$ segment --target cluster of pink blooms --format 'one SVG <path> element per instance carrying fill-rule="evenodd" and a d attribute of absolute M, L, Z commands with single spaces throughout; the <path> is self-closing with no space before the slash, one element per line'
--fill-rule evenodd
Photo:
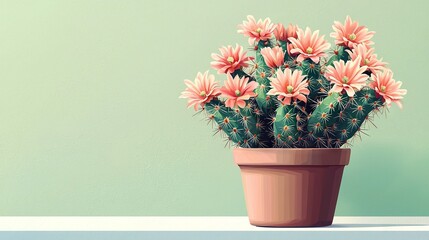
<path fill-rule="evenodd" d="M 180 98 L 184 98 L 188 99 L 188 107 L 193 106 L 196 111 L 199 106 L 204 107 L 205 104 L 209 102 L 214 98 L 219 96 L 226 98 L 225 106 L 232 108 L 236 108 L 238 107 L 242 108 L 246 105 L 245 100 L 249 100 L 251 97 L 255 97 L 256 93 L 253 91 L 258 87 L 258 83 L 254 81 L 249 82 L 249 78 L 245 77 L 240 78 L 239 76 L 232 77 L 231 74 L 227 74 L 227 79 L 223 87 L 219 87 L 218 83 L 214 81 L 214 75 L 209 75 L 207 71 L 204 74 L 198 73 L 195 81 L 185 80 L 186 90 L 182 92 Z"/>
<path fill-rule="evenodd" d="M 272 47 L 265 47 L 259 50 L 266 65 L 273 70 L 274 75 L 270 78 L 271 84 L 268 95 L 276 96 L 282 104 L 287 105 L 296 100 L 306 102 L 309 91 L 306 76 L 299 70 L 292 71 L 286 66 L 285 59 L 286 53 L 300 63 L 308 59 L 317 64 L 321 64 L 331 46 L 318 31 L 313 31 L 309 28 L 302 29 L 291 23 L 287 28 L 281 24 L 273 24 L 269 18 L 256 20 L 253 16 L 248 16 L 246 21 L 239 25 L 238 32 L 248 37 L 249 44 L 256 49 L 259 42 L 274 41 L 281 41 L 285 43 L 285 50 L 279 45 Z M 371 46 L 374 33 L 347 16 L 345 23 L 334 22 L 333 31 L 330 36 L 334 38 L 336 45 L 345 47 L 350 59 L 347 63 L 342 60 L 333 62 L 333 66 L 327 66 L 323 75 L 333 84 L 331 92 L 344 92 L 351 97 L 358 91 L 365 87 L 373 88 L 377 94 L 382 97 L 389 107 L 393 101 L 401 107 L 401 100 L 406 93 L 405 89 L 400 89 L 402 83 L 393 79 L 393 73 L 386 67 L 387 63 L 378 58 Z M 211 66 L 219 72 L 228 75 L 223 87 L 219 86 L 213 75 L 198 73 L 195 81 L 185 80 L 186 88 L 180 97 L 188 99 L 188 107 L 193 106 L 196 110 L 215 98 L 224 98 L 226 106 L 232 108 L 242 108 L 246 105 L 245 101 L 256 96 L 255 90 L 259 84 L 246 77 L 233 76 L 232 74 L 254 64 L 254 58 L 248 55 L 238 43 L 235 47 L 229 46 L 220 48 L 220 54 L 212 54 Z"/>

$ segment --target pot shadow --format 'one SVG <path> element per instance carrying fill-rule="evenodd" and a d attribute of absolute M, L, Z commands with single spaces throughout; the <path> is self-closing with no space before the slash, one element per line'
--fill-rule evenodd
<path fill-rule="evenodd" d="M 358 228 L 367 227 L 371 228 L 371 227 L 375 228 L 386 227 L 412 227 L 429 226 L 428 224 L 334 224 L 330 226 L 327 226 L 327 228 Z"/>
<path fill-rule="evenodd" d="M 317 226 L 313 227 L 303 226 L 288 227 L 282 226 L 257 226 L 255 227 L 264 228 L 275 228 L 282 229 L 289 228 L 304 228 L 302 229 L 309 228 L 333 228 L 331 229 L 340 228 L 351 228 L 349 229 L 356 228 L 380 228 L 393 227 L 391 228 L 400 227 L 420 227 L 425 226 L 429 227 L 429 225 L 427 224 L 331 224 L 333 225 L 325 226 Z"/>

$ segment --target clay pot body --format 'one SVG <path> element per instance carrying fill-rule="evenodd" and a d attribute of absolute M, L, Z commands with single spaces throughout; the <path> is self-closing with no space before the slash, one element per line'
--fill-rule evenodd
<path fill-rule="evenodd" d="M 298 227 L 327 226 L 332 224 L 344 166 L 349 163 L 350 149 L 253 149 L 239 148 L 233 150 L 235 164 L 240 166 L 249 220 L 252 225 L 259 226 L 282 227 Z"/>

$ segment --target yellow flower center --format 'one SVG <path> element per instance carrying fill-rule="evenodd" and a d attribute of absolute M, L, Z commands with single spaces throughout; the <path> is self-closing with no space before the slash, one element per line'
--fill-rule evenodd
<path fill-rule="evenodd" d="M 347 84 L 349 80 L 347 76 L 344 76 L 342 80 L 343 80 L 343 83 Z"/>
<path fill-rule="evenodd" d="M 354 34 L 350 34 L 349 37 L 350 40 L 355 40 L 356 39 L 356 35 L 353 33 Z"/>
<path fill-rule="evenodd" d="M 310 47 L 309 46 L 306 50 L 307 55 L 308 54 L 311 54 L 313 51 L 314 50 Z"/>
<path fill-rule="evenodd" d="M 370 61 L 369 59 L 365 59 L 364 62 L 365 65 L 367 65 L 371 62 Z"/>
<path fill-rule="evenodd" d="M 227 58 L 227 60 L 229 63 L 233 63 L 234 62 L 234 58 L 230 56 Z"/>
<path fill-rule="evenodd" d="M 257 33 L 261 33 L 262 31 L 262 29 L 261 28 L 257 28 L 256 31 Z"/>
<path fill-rule="evenodd" d="M 201 91 L 200 94 L 201 97 L 205 97 L 206 96 L 206 92 L 205 91 Z"/>
<path fill-rule="evenodd" d="M 287 91 L 288 93 L 292 93 L 294 89 L 293 86 L 289 85 L 287 87 Z"/>
<path fill-rule="evenodd" d="M 239 90 L 235 90 L 235 93 L 237 97 L 240 96 L 241 92 Z"/>
<path fill-rule="evenodd" d="M 383 92 L 383 94 L 386 90 L 386 86 L 381 86 L 381 92 Z"/>

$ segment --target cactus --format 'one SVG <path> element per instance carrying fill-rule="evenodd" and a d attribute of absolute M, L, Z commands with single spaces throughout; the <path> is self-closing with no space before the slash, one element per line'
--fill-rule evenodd
<path fill-rule="evenodd" d="M 254 113 L 250 104 L 244 108 L 240 109 L 232 109 L 224 106 L 224 103 L 218 100 L 212 100 L 211 102 L 205 105 L 205 110 L 207 114 L 209 121 L 214 121 L 218 124 L 217 132 L 223 132 L 227 135 L 227 139 L 235 143 L 239 146 L 244 147 L 255 147 L 263 144 L 259 139 L 261 132 L 261 126 L 259 121 L 259 117 Z"/>
<path fill-rule="evenodd" d="M 353 98 L 349 98 L 347 102 L 344 106 L 344 109 L 339 112 L 338 116 L 338 120 L 335 124 L 335 138 L 344 141 L 353 137 L 368 117 L 369 113 L 370 113 L 374 110 L 376 110 L 382 106 L 382 98 L 376 94 L 374 90 L 367 88 L 369 89 L 364 89 L 358 92 Z"/>
<path fill-rule="evenodd" d="M 346 101 L 348 101 L 348 97 L 345 95 L 337 93 L 331 93 L 316 107 L 310 118 L 308 122 L 308 130 L 312 132 L 315 136 L 320 137 L 329 137 L 326 130 L 332 127 L 337 121 L 341 120 L 340 115 L 340 111 L 345 110 Z"/>
<path fill-rule="evenodd" d="M 316 137 L 325 138 L 327 143 L 329 139 L 344 143 L 354 136 L 368 117 L 369 113 L 382 106 L 382 99 L 378 97 L 373 89 L 366 88 L 358 92 L 355 96 L 351 98 L 345 94 L 333 93 L 326 97 L 315 110 L 309 120 L 308 125 L 308 129 L 313 132 Z"/>
<path fill-rule="evenodd" d="M 296 142 L 298 137 L 297 122 L 296 115 L 297 117 L 297 109 L 292 105 L 280 105 L 276 110 L 276 115 L 273 123 L 273 127 L 275 142 L 277 147 L 289 147 L 294 146 L 295 142 Z"/>
<path fill-rule="evenodd" d="M 330 46 L 318 32 L 311 32 L 310 28 L 300 29 L 294 25 L 284 28 L 281 24 L 275 25 L 267 18 L 256 22 L 253 17 L 248 17 L 248 21 L 240 25 L 239 32 L 247 36 L 254 52 L 254 57 L 249 57 L 239 44 L 234 48 L 230 46 L 221 49 L 221 54 L 212 54 L 214 61 L 211 65 L 220 72 L 228 75 L 224 87 L 218 87 L 213 75 L 199 73 L 194 83 L 186 81 L 188 88 L 183 92 L 181 97 L 188 98 L 188 105 L 207 114 L 208 120 L 216 125 L 215 132 L 225 133 L 227 142 L 233 142 L 235 146 L 247 148 L 272 147 L 283 148 L 287 147 L 300 148 L 316 147 L 331 148 L 338 148 L 360 133 L 361 127 L 373 113 L 390 106 L 391 101 L 400 105 L 400 100 L 406 93 L 393 78 L 392 72 L 385 67 L 385 63 L 378 60 L 369 45 L 371 34 L 365 27 L 358 31 L 345 33 L 344 26 L 335 24 L 335 32 L 331 34 L 336 40 L 336 46 L 327 54 Z M 345 24 L 356 24 L 349 18 Z M 359 37 L 355 34 L 368 35 Z"/>
<path fill-rule="evenodd" d="M 272 100 L 272 96 L 267 95 L 268 91 L 270 87 L 270 81 L 267 77 L 271 76 L 271 72 L 269 68 L 266 64 L 261 53 L 261 49 L 270 46 L 269 41 L 262 42 L 262 41 L 258 43 L 255 52 L 256 57 L 255 64 L 255 78 L 259 85 L 256 90 L 257 96 L 255 99 L 259 107 L 263 113 L 267 114 L 271 112 L 275 107 L 274 101 Z"/>

